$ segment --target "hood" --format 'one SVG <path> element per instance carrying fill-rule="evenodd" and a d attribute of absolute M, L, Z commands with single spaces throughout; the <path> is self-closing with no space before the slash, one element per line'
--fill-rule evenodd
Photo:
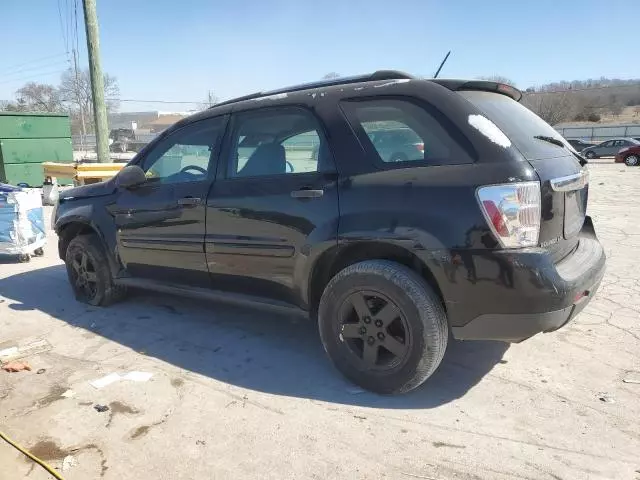
<path fill-rule="evenodd" d="M 77 187 L 60 192 L 59 200 L 70 200 L 76 198 L 87 198 L 103 196 L 111 194 L 115 189 L 115 183 L 111 180 Z"/>

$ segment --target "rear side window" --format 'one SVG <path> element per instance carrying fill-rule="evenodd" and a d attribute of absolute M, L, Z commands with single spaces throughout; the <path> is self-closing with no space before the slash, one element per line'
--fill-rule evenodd
<path fill-rule="evenodd" d="M 437 165 L 468 163 L 472 161 L 468 154 L 452 136 L 449 130 L 433 115 L 424 108 L 408 100 L 390 99 L 373 99 L 369 100 L 344 101 L 341 106 L 365 150 L 387 166 L 412 164 Z"/>
<path fill-rule="evenodd" d="M 478 91 L 461 91 L 460 94 L 474 105 L 490 120 L 499 127 L 526 159 L 531 160 L 556 157 L 568 154 L 565 148 L 533 137 L 537 136 L 545 136 L 554 138 L 566 144 L 566 140 L 554 129 L 547 123 L 526 107 L 507 96 L 497 93 Z"/>

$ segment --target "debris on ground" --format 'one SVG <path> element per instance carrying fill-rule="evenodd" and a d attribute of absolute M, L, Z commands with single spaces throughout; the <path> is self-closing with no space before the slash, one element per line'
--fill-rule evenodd
<path fill-rule="evenodd" d="M 46 372 L 46 369 L 42 368 L 40 369 L 38 369 L 36 373 L 37 374 L 42 374 Z"/>
<path fill-rule="evenodd" d="M 623 381 L 624 383 L 633 384 L 640 384 L 640 374 L 633 374 L 623 378 L 622 382 Z"/>
<path fill-rule="evenodd" d="M 2 365 L 2 369 L 8 372 L 14 373 L 26 370 L 31 372 L 31 368 L 28 363 L 21 361 L 11 361 Z"/>
<path fill-rule="evenodd" d="M 123 375 L 116 373 L 112 373 L 106 376 L 91 382 L 90 383 L 94 388 L 99 389 L 103 388 L 115 382 L 122 380 L 128 380 L 138 382 L 145 382 L 149 380 L 154 374 L 147 372 L 132 371 L 127 373 Z"/>
<path fill-rule="evenodd" d="M 78 465 L 78 462 L 76 458 L 71 455 L 67 455 L 69 456 L 64 457 L 61 468 L 62 472 L 65 472 Z"/>
<path fill-rule="evenodd" d="M 101 405 L 97 404 L 93 406 L 95 410 L 100 413 L 105 412 L 109 410 L 109 407 L 105 405 Z"/>
<path fill-rule="evenodd" d="M 599 400 L 605 403 L 615 403 L 615 402 L 614 398 L 607 393 L 599 393 L 598 396 Z"/>
<path fill-rule="evenodd" d="M 18 349 L 16 346 L 12 346 L 14 347 L 11 347 L 0 350 L 0 358 L 3 357 L 11 357 L 17 354 L 18 353 Z"/>

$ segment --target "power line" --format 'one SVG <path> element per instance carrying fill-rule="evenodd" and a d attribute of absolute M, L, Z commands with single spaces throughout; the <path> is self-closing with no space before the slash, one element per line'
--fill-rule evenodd
<path fill-rule="evenodd" d="M 126 102 L 147 103 L 153 103 L 176 104 L 201 104 L 206 102 L 200 101 L 175 101 L 153 100 L 129 99 L 121 99 L 112 97 L 105 99 L 112 101 Z"/>
<path fill-rule="evenodd" d="M 3 78 L 8 76 L 12 76 L 18 74 L 20 75 L 26 72 L 43 69 L 70 63 L 68 59 L 66 60 L 60 60 L 48 63 L 43 64 L 15 70 L 8 72 L 4 72 L 0 73 Z"/>
<path fill-rule="evenodd" d="M 4 71 L 6 71 L 32 64 L 39 63 L 55 58 L 57 58 L 68 55 L 68 52 L 64 53 L 61 53 L 44 57 L 38 59 L 32 60 L 11 66 L 7 67 L 4 68 L 8 69 Z"/>
<path fill-rule="evenodd" d="M 65 72 L 67 70 L 55 70 L 53 71 L 36 73 L 29 75 L 25 77 L 6 80 L 5 81 L 1 81 L 0 84 L 12 83 L 13 82 L 18 82 L 29 79 L 34 78 L 41 77 L 54 74 L 61 74 Z"/>
<path fill-rule="evenodd" d="M 75 51 L 79 53 L 79 45 L 78 24 L 78 0 L 74 0 L 74 8 L 75 26 L 75 30 L 74 34 L 75 40 Z"/>
<path fill-rule="evenodd" d="M 62 12 L 61 5 L 61 0 L 57 0 L 57 5 L 58 11 L 62 37 L 64 46 L 66 51 L 68 52 L 68 43 L 67 39 L 65 35 L 64 25 Z"/>

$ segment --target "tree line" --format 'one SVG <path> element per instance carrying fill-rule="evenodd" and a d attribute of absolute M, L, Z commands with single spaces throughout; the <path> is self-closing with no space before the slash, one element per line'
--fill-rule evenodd
<path fill-rule="evenodd" d="M 572 121 L 599 122 L 605 114 L 617 118 L 626 107 L 634 107 L 634 115 L 640 122 L 640 79 L 623 80 L 602 77 L 597 79 L 566 81 L 554 82 L 524 89 L 522 103 L 552 125 Z M 498 76 L 482 78 L 516 86 L 514 82 L 505 77 Z"/>
<path fill-rule="evenodd" d="M 0 105 L 0 110 L 22 112 L 40 112 L 63 113 L 69 114 L 73 133 L 94 133 L 95 127 L 90 77 L 88 69 L 76 72 L 70 68 L 62 74 L 59 86 L 34 82 L 29 82 L 15 92 L 15 98 Z M 119 107 L 120 92 L 117 79 L 109 74 L 104 74 L 104 81 L 107 112 L 115 112 Z"/>

